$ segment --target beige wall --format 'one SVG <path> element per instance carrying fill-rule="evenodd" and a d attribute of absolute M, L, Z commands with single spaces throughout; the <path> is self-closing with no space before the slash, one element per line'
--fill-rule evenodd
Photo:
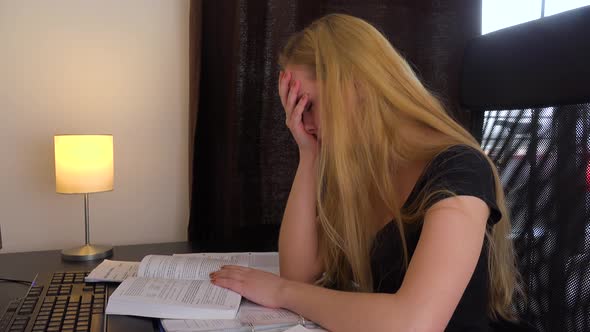
<path fill-rule="evenodd" d="M 115 191 L 90 195 L 91 242 L 99 244 L 129 244 L 185 240 L 189 209 L 188 194 L 188 48 L 189 0 L 50 0 L 0 0 L 0 222 L 3 245 L 1 252 L 58 249 L 82 245 L 84 240 L 83 199 L 81 195 L 63 195 L 55 193 L 53 134 L 112 133 L 114 137 L 115 159 Z"/>

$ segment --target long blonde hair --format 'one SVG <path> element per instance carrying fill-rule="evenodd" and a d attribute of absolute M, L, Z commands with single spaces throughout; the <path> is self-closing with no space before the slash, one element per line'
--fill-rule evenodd
<path fill-rule="evenodd" d="M 404 235 L 404 225 L 418 219 L 402 211 L 402 203 L 397 196 L 393 179 L 400 163 L 419 160 L 430 161 L 439 153 L 454 145 L 463 144 L 483 152 L 476 140 L 446 113 L 442 105 L 420 82 L 410 67 L 378 30 L 363 20 L 343 14 L 331 14 L 317 20 L 302 31 L 291 37 L 279 56 L 279 64 L 284 68 L 288 65 L 305 65 L 315 72 L 320 94 L 319 104 L 322 146 L 318 168 L 317 211 L 320 223 L 319 248 L 325 270 L 321 283 L 334 285 L 341 289 L 365 291 L 372 291 L 372 279 L 370 269 L 370 251 L 377 229 L 377 224 L 384 216 L 378 212 L 385 207 L 392 214 L 400 233 L 407 267 L 408 253 Z M 497 203 L 503 218 L 485 235 L 488 241 L 489 299 L 489 315 L 494 319 L 498 317 L 513 318 L 510 306 L 517 284 L 517 274 L 512 244 L 507 238 L 510 225 L 502 188 L 496 169 L 490 159 L 486 157 L 494 173 Z M 436 141 L 419 133 L 428 131 L 438 133 Z M 406 128 L 422 128 L 409 136 Z"/>

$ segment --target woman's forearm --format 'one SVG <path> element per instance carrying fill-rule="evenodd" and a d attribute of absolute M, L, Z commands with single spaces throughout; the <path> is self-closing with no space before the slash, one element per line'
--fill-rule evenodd
<path fill-rule="evenodd" d="M 333 332 L 348 331 L 354 332 L 363 331 L 407 331 L 411 330 L 420 331 L 429 331 L 436 330 L 426 321 L 418 321 L 424 317 L 416 310 L 411 309 L 409 305 L 403 305 L 403 300 L 395 294 L 346 292 L 332 290 L 312 285 L 290 281 L 286 281 L 279 295 L 282 307 L 297 313 L 310 320 Z"/>
<path fill-rule="evenodd" d="M 301 155 L 300 161 L 286 206 L 281 226 L 279 238 L 280 272 L 282 277 L 287 279 L 310 283 L 316 280 L 321 271 L 318 259 L 318 225 L 316 221 L 316 169 L 317 155 Z"/>

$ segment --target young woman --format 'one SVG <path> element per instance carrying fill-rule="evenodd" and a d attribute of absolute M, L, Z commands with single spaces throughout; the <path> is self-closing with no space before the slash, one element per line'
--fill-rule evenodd
<path fill-rule="evenodd" d="M 279 94 L 286 114 L 286 123 L 299 147 L 300 160 L 281 226 L 279 245 L 281 277 L 254 269 L 228 265 L 210 276 L 216 285 L 231 289 L 262 305 L 289 309 L 333 331 L 486 331 L 491 321 L 513 318 L 510 306 L 516 287 L 516 273 L 512 244 L 508 239 L 509 223 L 501 185 L 495 168 L 471 135 L 448 116 L 439 102 L 419 81 L 408 65 L 385 38 L 372 26 L 359 18 L 334 14 L 321 18 L 290 39 L 280 56 Z"/>

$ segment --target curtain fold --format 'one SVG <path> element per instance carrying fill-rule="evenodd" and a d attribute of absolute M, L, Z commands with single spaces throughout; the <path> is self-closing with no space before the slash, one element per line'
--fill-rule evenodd
<path fill-rule="evenodd" d="M 202 0 L 193 0 L 190 2 L 189 25 L 189 112 L 189 185 L 193 181 L 193 167 L 194 151 L 195 133 L 197 120 L 200 85 L 201 53 L 202 23 Z"/>
<path fill-rule="evenodd" d="M 188 229 L 189 239 L 203 250 L 276 250 L 278 229 L 298 162 L 297 147 L 284 123 L 284 113 L 277 92 L 278 76 L 277 53 L 288 37 L 315 19 L 329 13 L 346 13 L 366 19 L 380 29 L 408 60 L 428 87 L 440 97 L 450 111 L 464 124 L 469 124 L 469 115 L 458 112 L 458 80 L 462 53 L 467 41 L 480 34 L 481 16 L 481 1 L 419 1 L 336 0 L 294 1 L 268 0 L 203 1 L 201 31 L 191 26 L 191 34 L 201 38 L 200 57 L 201 61 L 200 84 L 191 86 L 191 102 L 194 95 L 198 96 L 198 118 L 194 140 L 194 155 L 190 220 Z M 192 47 L 192 52 L 200 52 Z"/>

